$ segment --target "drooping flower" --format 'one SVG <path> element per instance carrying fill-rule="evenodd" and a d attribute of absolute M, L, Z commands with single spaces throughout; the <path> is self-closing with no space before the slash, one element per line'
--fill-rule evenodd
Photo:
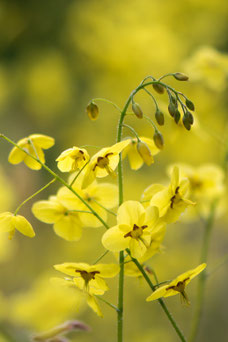
<path fill-rule="evenodd" d="M 15 230 L 17 230 L 24 235 L 32 238 L 33 237 L 35 236 L 35 233 L 31 225 L 27 220 L 26 218 L 20 215 L 14 215 L 13 213 L 9 212 L 5 212 L 0 214 L 0 231 L 3 232 L 8 232 L 9 234 L 9 239 L 10 239 L 14 236 Z"/>
<path fill-rule="evenodd" d="M 116 168 L 119 162 L 119 155 L 130 142 L 130 139 L 119 142 L 110 147 L 104 148 L 102 149 L 93 156 L 90 161 L 86 169 L 86 174 L 85 178 L 86 184 L 90 184 L 96 177 L 101 178 L 108 176 L 106 175 L 116 176 L 115 171 Z"/>
<path fill-rule="evenodd" d="M 186 198 L 189 192 L 189 179 L 185 178 L 180 179 L 179 174 L 179 168 L 175 166 L 173 169 L 171 176 L 171 181 L 168 187 L 158 184 L 154 184 L 148 187 L 144 192 L 142 199 L 147 201 L 150 197 L 150 206 L 156 206 L 159 210 L 159 215 L 165 222 L 170 223 L 177 221 L 179 217 L 185 210 L 188 206 L 196 204 L 195 203 Z"/>
<path fill-rule="evenodd" d="M 32 211 L 35 217 L 41 221 L 50 224 L 54 224 L 53 228 L 56 234 L 62 238 L 68 241 L 77 241 L 81 238 L 82 232 L 82 224 L 80 220 L 77 212 L 70 211 L 57 200 L 56 196 L 52 196 L 47 200 L 39 201 L 35 203 L 32 208 Z"/>
<path fill-rule="evenodd" d="M 111 228 L 106 231 L 102 238 L 102 242 L 105 248 L 114 252 L 120 251 L 129 248 L 131 253 L 132 257 L 139 258 L 143 256 L 151 247 L 153 242 L 152 237 L 155 230 L 158 234 L 164 235 L 164 228 L 165 224 L 164 222 L 160 222 L 159 218 L 158 209 L 155 207 L 149 207 L 145 210 L 141 203 L 134 201 L 125 201 L 119 208 L 117 214 L 117 225 Z"/>
<path fill-rule="evenodd" d="M 135 137 L 135 139 L 131 139 L 131 141 L 127 147 L 123 150 L 123 158 L 128 157 L 131 169 L 136 170 L 137 170 L 142 167 L 143 163 L 145 163 L 149 166 L 150 165 L 154 162 L 153 156 L 157 154 L 160 150 L 156 147 L 154 141 L 151 139 L 144 137 L 138 137 L 140 138 L 140 142 L 139 143 Z"/>
<path fill-rule="evenodd" d="M 148 297 L 147 297 L 146 301 L 150 301 L 158 299 L 162 297 L 166 297 L 175 295 L 179 293 L 180 293 L 182 299 L 188 304 L 190 304 L 190 303 L 186 294 L 185 289 L 186 285 L 188 285 L 191 280 L 206 268 L 206 264 L 204 263 L 195 268 L 195 269 L 190 270 L 180 275 L 168 284 L 160 287 L 156 290 Z"/>
<path fill-rule="evenodd" d="M 91 206 L 106 223 L 107 219 L 107 209 L 111 209 L 117 206 L 118 202 L 118 190 L 117 186 L 112 184 L 106 183 L 97 183 L 96 179 L 88 187 L 82 188 L 84 180 L 85 174 L 82 172 L 73 185 L 73 188 L 85 201 L 87 203 Z M 70 210 L 88 211 L 88 207 L 79 199 L 66 187 L 63 187 L 58 190 L 57 196 L 58 200 L 66 207 Z M 78 214 L 81 221 L 84 226 L 89 227 L 100 227 L 102 224 L 97 217 L 90 213 L 79 212 Z"/>
<path fill-rule="evenodd" d="M 37 158 L 43 163 L 45 163 L 45 158 L 44 154 L 43 149 L 48 149 L 54 145 L 54 139 L 51 137 L 45 135 L 37 134 L 33 134 L 29 136 L 18 141 L 17 143 L 20 147 L 28 152 L 33 156 Z M 34 170 L 38 170 L 42 167 L 40 163 L 39 163 L 31 157 L 17 147 L 14 147 L 11 151 L 9 155 L 8 160 L 11 164 L 18 164 L 23 161 L 28 167 Z"/>
<path fill-rule="evenodd" d="M 69 281 L 86 294 L 88 304 L 99 316 L 103 316 L 94 296 L 97 295 L 103 295 L 108 289 L 107 285 L 103 278 L 111 278 L 116 276 L 119 272 L 119 265 L 115 264 L 101 264 L 91 265 L 84 263 L 62 263 L 64 264 L 55 265 L 54 268 L 59 271 L 72 277 Z"/>
<path fill-rule="evenodd" d="M 62 152 L 58 158 L 55 160 L 59 163 L 57 165 L 61 172 L 68 172 L 75 171 L 82 168 L 88 161 L 90 157 L 86 149 L 80 148 L 73 146 L 73 147 L 66 150 Z"/>

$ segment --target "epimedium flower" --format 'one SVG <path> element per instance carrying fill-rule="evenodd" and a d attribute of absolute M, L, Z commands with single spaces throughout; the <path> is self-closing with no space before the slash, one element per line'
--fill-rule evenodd
<path fill-rule="evenodd" d="M 86 149 L 81 148 L 74 146 L 73 147 L 66 150 L 62 152 L 56 160 L 58 163 L 57 165 L 61 172 L 68 172 L 75 171 L 82 168 L 89 160 L 89 155 Z"/>
<path fill-rule="evenodd" d="M 168 284 L 160 287 L 156 290 L 148 297 L 147 297 L 146 301 L 150 301 L 158 299 L 162 297 L 166 297 L 175 295 L 179 293 L 181 295 L 181 299 L 182 299 L 188 304 L 190 304 L 187 295 L 185 291 L 185 288 L 189 283 L 192 279 L 205 269 L 206 265 L 206 263 L 202 263 L 204 264 L 201 264 L 195 268 L 184 273 L 180 275 Z"/>
<path fill-rule="evenodd" d="M 130 142 L 130 139 L 128 139 L 123 141 L 117 143 L 110 147 L 103 148 L 92 157 L 87 167 L 86 168 L 85 184 L 90 184 L 96 177 L 101 178 L 105 177 L 109 175 L 116 177 L 115 170 L 119 162 L 119 155 Z"/>
<path fill-rule="evenodd" d="M 131 169 L 136 170 L 137 170 L 142 167 L 143 163 L 144 163 L 149 166 L 150 165 L 155 162 L 154 161 L 153 156 L 157 154 L 160 151 L 156 146 L 153 140 L 145 137 L 139 137 L 140 140 L 138 142 L 137 138 L 133 139 L 131 139 L 131 141 L 128 146 L 124 149 L 122 154 L 124 159 L 127 155 L 128 157 Z"/>
<path fill-rule="evenodd" d="M 103 295 L 108 289 L 107 285 L 103 278 L 111 278 L 116 276 L 119 272 L 119 265 L 115 264 L 102 264 L 90 265 L 86 263 L 64 263 L 62 264 L 54 265 L 54 268 L 59 271 L 72 277 L 72 279 L 67 279 L 70 283 L 74 285 L 86 294 L 86 299 L 89 306 L 100 316 L 103 316 L 94 296 L 97 295 Z"/>
<path fill-rule="evenodd" d="M 56 234 L 62 238 L 68 241 L 77 241 L 81 238 L 82 232 L 82 224 L 79 218 L 78 213 L 69 210 L 58 201 L 56 196 L 52 196 L 47 200 L 42 200 L 35 203 L 32 208 L 32 211 L 35 217 L 41 221 L 49 224 L 53 224 L 53 227 Z"/>
<path fill-rule="evenodd" d="M 33 134 L 29 136 L 18 141 L 17 143 L 20 147 L 28 152 L 33 156 L 37 158 L 43 163 L 45 163 L 45 158 L 44 154 L 43 149 L 48 149 L 54 145 L 54 139 L 51 137 L 45 135 L 39 134 Z M 39 163 L 31 157 L 17 147 L 14 147 L 11 151 L 9 155 L 8 160 L 11 164 L 18 164 L 23 161 L 28 167 L 34 170 L 38 170 L 42 167 L 40 163 Z"/>
<path fill-rule="evenodd" d="M 186 178 L 180 178 L 179 173 L 179 167 L 175 166 L 172 171 L 171 177 L 171 181 L 169 186 L 164 186 L 160 184 L 153 184 L 146 189 L 143 194 L 142 198 L 143 202 L 149 200 L 149 206 L 156 206 L 159 210 L 159 215 L 164 221 L 168 223 L 172 223 L 178 220 L 179 216 L 183 213 L 188 206 L 196 204 L 195 203 L 186 198 L 189 192 L 189 180 Z"/>
<path fill-rule="evenodd" d="M 159 236 L 159 234 L 164 235 L 164 229 L 165 223 L 160 221 L 159 218 L 158 209 L 155 207 L 149 207 L 145 210 L 142 204 L 136 201 L 125 201 L 119 208 L 117 212 L 117 225 L 111 228 L 106 231 L 102 238 L 102 242 L 105 248 L 114 252 L 117 252 L 129 248 L 131 253 L 132 257 L 137 258 L 141 258 L 147 252 L 149 253 L 150 248 L 153 249 L 152 242 L 153 244 L 153 232 L 157 232 Z"/>
<path fill-rule="evenodd" d="M 17 230 L 24 235 L 29 237 L 31 238 L 35 236 L 35 233 L 33 229 L 31 224 L 28 222 L 26 218 L 20 215 L 14 215 L 13 213 L 9 212 L 5 212 L 0 214 L 0 232 L 8 232 L 9 234 L 9 240 L 10 238 L 11 240 L 14 235 L 16 229 Z"/>
<path fill-rule="evenodd" d="M 82 189 L 82 184 L 84 179 L 84 175 L 82 172 L 77 181 L 73 184 L 73 188 L 91 207 L 106 223 L 107 219 L 107 209 L 111 209 L 117 206 L 118 202 L 118 189 L 116 185 L 108 183 L 99 183 L 95 180 L 88 186 Z M 58 201 L 71 210 L 78 210 L 83 212 L 77 213 L 83 225 L 87 227 L 99 227 L 103 224 L 93 214 L 84 212 L 83 211 L 88 211 L 88 207 L 67 188 L 65 187 L 61 187 L 57 194 Z"/>

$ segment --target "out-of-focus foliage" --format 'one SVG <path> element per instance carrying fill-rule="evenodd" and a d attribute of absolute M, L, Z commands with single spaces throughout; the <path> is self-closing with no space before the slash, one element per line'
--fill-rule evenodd
<path fill-rule="evenodd" d="M 45 153 L 47 164 L 57 170 L 55 159 L 65 150 L 73 146 L 97 145 L 88 149 L 91 156 L 102 147 L 115 144 L 118 114 L 115 108 L 105 103 L 99 103 L 99 118 L 92 123 L 88 118 L 85 109 L 90 100 L 97 97 L 105 97 L 122 106 L 130 93 L 146 75 L 158 77 L 169 72 L 183 71 L 189 75 L 190 81 L 183 84 L 171 78 L 169 84 L 184 92 L 194 103 L 196 108 L 195 123 L 191 131 L 187 133 L 182 125 L 176 125 L 168 113 L 166 95 L 156 94 L 160 108 L 165 115 L 165 125 L 160 128 L 165 140 L 164 150 L 154 157 L 154 164 L 149 167 L 145 165 L 136 173 L 124 164 L 124 200 L 139 200 L 144 189 L 154 182 L 161 183 L 166 176 L 167 165 L 181 162 L 197 167 L 205 163 L 213 163 L 223 166 L 227 141 L 228 126 L 227 117 L 227 78 L 228 42 L 227 37 L 228 5 L 226 0 L 209 1 L 201 0 L 177 1 L 159 0 L 115 0 L 110 1 L 100 0 L 39 1 L 3 0 L 0 5 L 0 105 L 1 131 L 15 140 L 37 133 L 53 136 L 56 140 L 56 145 Z M 61 290 L 53 289 L 43 273 L 52 269 L 52 265 L 68 261 L 93 263 L 104 251 L 101 242 L 102 228 L 93 229 L 87 228 L 80 242 L 64 241 L 55 235 L 52 228 L 33 218 L 30 209 L 31 200 L 20 212 L 28 218 L 36 232 L 36 238 L 31 241 L 17 234 L 12 242 L 0 235 L 1 287 L 0 319 L 7 319 L 10 324 L 34 331 L 42 331 L 67 319 L 82 318 L 94 328 L 92 334 L 80 335 L 80 341 L 106 341 L 106 335 L 113 331 L 112 341 L 115 340 L 115 313 L 103 305 L 105 323 L 88 311 L 76 311 L 76 298 L 71 293 L 63 294 Z M 155 303 L 146 303 L 145 299 L 150 293 L 149 288 L 140 280 L 130 277 L 126 279 L 125 318 L 125 336 L 133 342 L 148 342 L 152 340 L 175 342 L 176 337 Z M 149 265 L 156 270 L 160 281 L 171 279 L 176 275 L 194 267 L 198 264 L 200 243 L 202 234 L 202 223 L 197 221 L 192 224 L 176 224 L 170 227 L 163 243 L 165 247 L 150 260 Z M 7 157 L 11 147 L 0 140 L 0 212 L 13 211 L 18 204 L 50 180 L 44 171 L 26 170 L 24 165 L 13 166 L 7 164 Z M 226 296 L 226 282 L 216 280 L 228 276 L 224 266 L 208 279 L 208 294 L 204 320 L 198 340 L 222 341 L 227 332 L 223 322 L 227 316 L 224 300 Z M 216 224 L 211 249 L 210 265 L 212 269 L 227 251 L 227 213 L 221 209 L 222 214 Z M 189 294 L 192 304 L 188 311 L 180 305 L 176 297 L 170 299 L 169 306 L 184 330 L 188 331 L 195 299 L 194 285 L 189 285 Z M 134 127 L 140 136 L 153 137 L 153 130 L 145 121 L 129 115 L 126 122 Z M 137 95 L 137 101 L 145 114 L 154 119 L 155 109 L 152 100 L 144 93 Z M 116 304 L 116 282 L 111 279 L 107 299 Z M 38 196 L 35 200 L 42 200 L 55 192 L 57 185 Z M 115 262 L 110 252 L 105 261 Z M 223 206 L 227 207 L 227 195 L 224 195 Z M 109 216 L 110 227 L 115 225 L 114 220 Z M 0 341 L 7 341 L 0 334 Z M 125 127 L 125 135 L 131 134 Z M 9 258 L 12 249 L 14 258 Z"/>

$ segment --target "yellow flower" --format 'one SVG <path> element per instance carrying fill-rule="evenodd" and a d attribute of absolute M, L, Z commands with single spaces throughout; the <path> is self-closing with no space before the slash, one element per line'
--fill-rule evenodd
<path fill-rule="evenodd" d="M 45 159 L 44 154 L 42 149 L 47 149 L 53 146 L 54 144 L 54 139 L 48 136 L 39 134 L 34 134 L 29 136 L 18 141 L 17 144 L 32 155 L 37 158 L 43 163 L 45 163 Z M 8 160 L 11 164 L 17 164 L 23 161 L 30 168 L 34 170 L 38 170 L 42 168 L 41 164 L 36 161 L 18 148 L 14 147 L 11 151 L 9 155 Z"/>
<path fill-rule="evenodd" d="M 97 184 L 96 180 L 87 187 L 82 189 L 82 185 L 84 180 L 84 175 L 82 172 L 74 184 L 73 189 L 94 209 L 105 222 L 107 221 L 107 211 L 103 207 L 110 209 L 117 206 L 118 202 L 118 190 L 117 186 L 112 184 L 107 183 L 103 183 Z M 70 190 L 65 187 L 63 187 L 58 190 L 57 196 L 58 200 L 66 207 L 71 210 L 89 211 L 85 204 L 74 195 Z M 79 212 L 78 215 L 83 225 L 87 227 L 99 227 L 103 224 L 97 219 L 97 217 L 90 213 Z"/>
<path fill-rule="evenodd" d="M 114 172 L 119 162 L 119 155 L 123 150 L 130 143 L 130 139 L 119 142 L 110 147 L 104 148 L 102 149 L 91 158 L 91 160 L 86 169 L 86 173 L 85 180 L 86 184 L 90 184 L 95 178 L 95 177 L 102 178 L 107 176 L 108 175 L 116 176 L 115 172 Z"/>
<path fill-rule="evenodd" d="M 150 248 L 152 244 L 152 234 L 155 230 L 160 232 L 157 234 L 164 234 L 164 224 L 159 221 L 158 209 L 155 207 L 148 207 L 146 211 L 140 202 L 134 201 L 125 201 L 119 208 L 117 214 L 117 225 L 111 228 L 106 231 L 102 238 L 102 242 L 105 248 L 114 252 L 120 251 L 130 247 L 131 255 L 135 258 L 139 258 L 143 256 Z"/>
<path fill-rule="evenodd" d="M 131 169 L 136 170 L 137 170 L 142 167 L 143 163 L 145 163 L 149 166 L 150 165 L 154 162 L 153 156 L 157 154 L 160 150 L 156 147 L 153 140 L 145 137 L 139 137 L 141 142 L 137 142 L 136 138 L 131 140 L 130 144 L 123 150 L 123 158 L 128 157 Z"/>
<path fill-rule="evenodd" d="M 194 269 L 188 271 L 180 275 L 168 284 L 160 287 L 156 290 L 148 297 L 147 297 L 146 301 L 150 301 L 158 299 L 162 297 L 166 297 L 175 295 L 179 293 L 180 293 L 182 299 L 188 304 L 190 304 L 190 303 L 187 296 L 185 292 L 185 288 L 189 283 L 192 279 L 205 269 L 206 265 L 205 262 Z"/>
<path fill-rule="evenodd" d="M 36 202 L 32 207 L 32 211 L 35 217 L 41 221 L 50 224 L 54 224 L 53 228 L 56 234 L 62 238 L 69 241 L 77 241 L 81 238 L 82 232 L 82 224 L 78 216 L 78 213 L 70 211 L 59 202 L 55 196 L 51 196 L 49 200 L 45 200 Z"/>
<path fill-rule="evenodd" d="M 187 178 L 180 179 L 179 174 L 179 168 L 175 166 L 173 169 L 171 176 L 171 182 L 168 187 L 158 184 L 154 184 L 147 188 L 144 192 L 143 197 L 142 195 L 143 200 L 147 200 L 151 198 L 150 202 L 150 206 L 154 206 L 158 207 L 159 211 L 159 215 L 165 222 L 170 223 L 177 221 L 179 217 L 189 205 L 194 205 L 195 203 L 187 199 L 186 197 L 189 191 L 189 182 Z"/>
<path fill-rule="evenodd" d="M 61 172 L 69 172 L 74 171 L 78 169 L 80 169 L 87 163 L 89 159 L 89 155 L 87 151 L 85 149 L 76 147 L 75 146 L 73 147 L 68 149 L 62 152 L 58 158 L 55 160 L 59 163 L 57 165 Z"/>
<path fill-rule="evenodd" d="M 0 231 L 3 232 L 9 232 L 9 238 L 10 240 L 13 236 L 15 232 L 15 230 L 17 230 L 24 235 L 25 235 L 31 238 L 35 236 L 35 233 L 30 223 L 23 216 L 19 215 L 14 215 L 13 213 L 9 212 L 5 212 L 1 214 L 0 215 Z"/>
<path fill-rule="evenodd" d="M 74 278 L 66 280 L 72 285 L 74 285 L 86 294 L 86 299 L 88 304 L 99 316 L 103 316 L 94 296 L 95 295 L 103 295 L 108 289 L 107 285 L 103 278 L 111 278 L 116 276 L 119 272 L 119 266 L 116 264 L 101 264 L 91 265 L 84 263 L 62 263 L 64 264 L 55 265 L 53 268 Z"/>

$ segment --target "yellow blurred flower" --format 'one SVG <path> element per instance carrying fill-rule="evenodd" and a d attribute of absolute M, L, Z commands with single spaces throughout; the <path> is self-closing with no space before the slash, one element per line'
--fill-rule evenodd
<path fill-rule="evenodd" d="M 162 297 L 166 297 L 175 295 L 179 293 L 180 293 L 182 299 L 188 304 L 190 304 L 190 303 L 187 296 L 185 292 L 185 288 L 189 283 L 192 279 L 205 269 L 206 265 L 205 262 L 194 269 L 188 271 L 180 275 L 168 284 L 160 287 L 156 290 L 148 297 L 147 297 L 146 301 L 150 301 L 158 299 Z"/>
<path fill-rule="evenodd" d="M 90 185 L 85 188 L 82 187 L 84 180 L 84 175 L 82 172 L 74 183 L 73 188 L 99 215 L 106 223 L 107 219 L 107 209 L 111 209 L 117 206 L 118 202 L 118 190 L 117 186 L 112 184 L 106 183 L 97 183 L 96 179 Z M 70 210 L 88 211 L 88 209 L 84 203 L 73 194 L 70 190 L 65 187 L 63 187 L 58 190 L 57 197 L 60 203 L 61 203 Z M 80 212 L 78 214 L 81 221 L 84 226 L 89 227 L 100 227 L 102 224 L 93 214 Z"/>
<path fill-rule="evenodd" d="M 59 169 L 63 172 L 69 172 L 74 171 L 78 169 L 80 169 L 88 162 L 89 158 L 90 158 L 88 153 L 85 149 L 76 147 L 75 146 L 73 147 L 68 149 L 62 152 L 58 158 L 55 160 L 59 163 L 57 165 Z"/>
<path fill-rule="evenodd" d="M 8 232 L 9 234 L 9 239 L 10 239 L 14 236 L 15 230 L 17 230 L 24 235 L 32 238 L 33 237 L 35 236 L 35 233 L 30 223 L 23 216 L 19 215 L 14 215 L 13 213 L 9 212 L 5 212 L 0 214 L 0 232 Z"/>
<path fill-rule="evenodd" d="M 179 173 L 179 169 L 176 165 L 172 171 L 170 184 L 168 187 L 158 184 L 153 184 L 147 188 L 144 192 L 142 197 L 143 201 L 150 200 L 150 206 L 154 206 L 158 207 L 160 216 L 165 222 L 170 223 L 177 221 L 179 217 L 185 210 L 189 205 L 194 205 L 195 203 L 186 198 L 188 194 L 189 190 L 189 182 L 187 178 L 180 179 Z"/>
<path fill-rule="evenodd" d="M 54 139 L 51 137 L 45 135 L 39 134 L 33 134 L 29 136 L 18 141 L 17 143 L 20 147 L 28 152 L 32 155 L 37 158 L 43 163 L 45 163 L 45 159 L 43 151 L 43 149 L 47 149 L 53 146 L 54 144 Z M 9 155 L 8 160 L 11 164 L 17 164 L 23 161 L 28 167 L 34 170 L 38 170 L 42 167 L 40 163 L 39 163 L 31 157 L 27 155 L 27 154 L 16 147 L 14 147 L 11 151 Z"/>
<path fill-rule="evenodd" d="M 145 163 L 149 166 L 150 165 L 154 162 L 153 156 L 157 154 L 160 150 L 156 147 L 153 140 L 145 137 L 140 137 L 139 136 L 140 140 L 139 143 L 136 138 L 131 140 L 130 144 L 124 149 L 122 154 L 124 159 L 127 155 L 128 157 L 131 169 L 136 170 L 137 170 L 142 167 L 143 163 Z"/>
<path fill-rule="evenodd" d="M 221 53 L 212 47 L 208 46 L 203 46 L 196 51 L 193 56 L 188 59 L 185 63 L 185 67 L 189 75 L 191 75 L 191 79 L 204 82 L 205 84 L 213 90 L 218 91 L 224 90 L 227 84 L 228 68 L 228 55 Z"/>
<path fill-rule="evenodd" d="M 41 221 L 50 224 L 54 224 L 53 228 L 56 234 L 62 238 L 69 241 L 77 241 L 81 238 L 82 232 L 82 224 L 80 220 L 77 212 L 70 211 L 64 206 L 59 202 L 56 196 L 51 196 L 48 200 L 44 200 L 36 202 L 32 207 L 32 211 L 35 217 Z"/>
<path fill-rule="evenodd" d="M 132 257 L 137 258 L 142 257 L 151 247 L 153 251 L 152 242 L 152 234 L 155 230 L 158 235 L 161 234 L 163 237 L 164 231 L 164 227 L 165 223 L 160 223 L 159 218 L 158 209 L 154 207 L 149 207 L 145 210 L 141 203 L 134 201 L 125 201 L 119 208 L 117 214 L 117 225 L 111 228 L 106 231 L 102 238 L 102 242 L 105 248 L 114 252 L 120 251 L 129 248 L 131 252 Z"/>
<path fill-rule="evenodd" d="M 78 314 L 83 308 L 83 299 L 80 292 L 66 286 L 62 286 L 50 281 L 50 275 L 43 275 L 36 279 L 33 286 L 26 291 L 13 295 L 9 300 L 8 306 L 10 314 L 9 318 L 14 324 L 16 323 L 28 327 L 34 331 L 41 331 L 52 328 L 63 321 L 71 318 Z"/>

